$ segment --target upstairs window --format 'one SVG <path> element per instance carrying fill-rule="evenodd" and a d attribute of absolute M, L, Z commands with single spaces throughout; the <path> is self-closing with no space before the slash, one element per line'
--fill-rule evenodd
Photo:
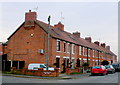
<path fill-rule="evenodd" d="M 94 58 L 94 53 L 95 51 L 93 49 L 93 56 Z"/>
<path fill-rule="evenodd" d="M 60 51 L 60 40 L 57 40 L 57 51 Z"/>
<path fill-rule="evenodd" d="M 80 55 L 84 54 L 82 53 L 83 51 L 83 47 L 81 46 L 79 46 L 79 55 Z"/>
<path fill-rule="evenodd" d="M 66 52 L 66 42 L 64 42 L 63 47 L 63 52 Z"/>
<path fill-rule="evenodd" d="M 85 48 L 83 46 L 83 55 L 85 55 Z"/>
<path fill-rule="evenodd" d="M 90 57 L 90 49 L 88 49 L 88 57 Z"/>
<path fill-rule="evenodd" d="M 70 43 L 67 43 L 67 53 L 70 53 L 70 47 L 71 49 Z"/>
<path fill-rule="evenodd" d="M 72 54 L 76 53 L 75 52 L 75 46 L 76 45 L 72 44 Z"/>
<path fill-rule="evenodd" d="M 85 48 L 84 49 L 84 55 L 87 56 L 87 50 L 89 49 Z"/>

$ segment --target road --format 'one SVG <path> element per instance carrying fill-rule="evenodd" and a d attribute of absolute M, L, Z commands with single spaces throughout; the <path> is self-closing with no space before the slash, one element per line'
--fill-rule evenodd
<path fill-rule="evenodd" d="M 118 74 L 120 75 L 120 72 L 118 73 L 105 75 L 106 76 L 90 76 L 85 78 L 79 79 L 74 79 L 64 80 L 66 79 L 62 80 L 64 79 L 58 80 L 53 80 L 39 79 L 27 78 L 23 78 L 8 76 L 3 76 L 2 78 L 2 82 L 5 83 L 118 83 Z"/>

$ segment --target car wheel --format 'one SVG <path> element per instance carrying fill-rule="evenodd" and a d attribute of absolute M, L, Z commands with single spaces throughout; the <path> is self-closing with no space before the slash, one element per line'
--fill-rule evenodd
<path fill-rule="evenodd" d="M 100 74 L 103 76 L 106 74 L 104 73 Z"/>
<path fill-rule="evenodd" d="M 113 74 L 113 71 L 111 71 L 111 74 Z"/>
<path fill-rule="evenodd" d="M 93 74 L 95 73 L 91 73 L 91 76 L 95 75 Z"/>

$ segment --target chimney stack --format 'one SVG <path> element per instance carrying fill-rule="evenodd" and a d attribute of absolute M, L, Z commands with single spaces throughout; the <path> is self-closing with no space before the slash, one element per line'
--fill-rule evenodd
<path fill-rule="evenodd" d="M 35 12 L 31 12 L 31 10 L 28 11 L 30 12 L 25 13 L 25 21 L 32 21 L 37 20 L 37 13 Z"/>
<path fill-rule="evenodd" d="M 64 25 L 60 22 L 57 24 L 53 26 L 56 28 L 58 28 L 64 31 Z"/>
<path fill-rule="evenodd" d="M 107 49 L 110 50 L 110 46 L 106 46 Z"/>
<path fill-rule="evenodd" d="M 85 40 L 91 43 L 91 37 L 85 37 Z"/>
<path fill-rule="evenodd" d="M 73 35 L 80 38 L 80 32 L 74 32 Z"/>
<path fill-rule="evenodd" d="M 97 41 L 94 42 L 94 43 L 99 46 L 100 43 Z"/>
<path fill-rule="evenodd" d="M 101 46 L 105 48 L 106 46 L 106 44 L 105 43 L 101 43 Z"/>

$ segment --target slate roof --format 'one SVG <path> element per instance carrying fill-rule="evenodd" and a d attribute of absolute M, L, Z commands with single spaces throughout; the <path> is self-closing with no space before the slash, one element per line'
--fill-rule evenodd
<path fill-rule="evenodd" d="M 70 33 L 57 28 L 53 28 L 55 27 L 50 25 L 50 29 L 48 29 L 48 24 L 45 23 L 41 21 L 37 20 L 33 21 L 40 26 L 42 28 L 43 28 L 44 31 L 48 33 L 49 30 L 49 32 L 51 36 L 51 37 L 65 41 L 71 43 L 75 43 L 73 44 L 79 45 L 90 48 L 96 50 L 102 51 L 103 52 L 108 53 L 112 55 L 116 56 L 114 53 L 107 49 L 97 45 L 91 42 L 91 43 L 87 41 L 83 38 L 79 37 L 81 38 L 74 36 L 74 35 Z M 24 21 L 21 26 L 7 39 L 9 40 L 20 28 L 20 27 L 26 23 Z"/>
<path fill-rule="evenodd" d="M 95 44 L 92 42 L 91 43 L 87 41 L 83 38 L 79 37 L 81 38 L 74 36 L 74 35 L 70 33 L 57 28 L 55 28 L 52 26 L 50 26 L 49 32 L 51 36 L 57 39 L 63 40 L 67 42 L 74 43 L 74 44 L 83 46 L 93 49 L 98 50 L 103 52 L 108 53 L 112 55 L 116 56 L 113 52 L 101 46 L 99 46 Z M 37 20 L 35 22 L 40 26 L 47 32 L 48 32 L 48 24 L 45 23 L 41 21 Z"/>

